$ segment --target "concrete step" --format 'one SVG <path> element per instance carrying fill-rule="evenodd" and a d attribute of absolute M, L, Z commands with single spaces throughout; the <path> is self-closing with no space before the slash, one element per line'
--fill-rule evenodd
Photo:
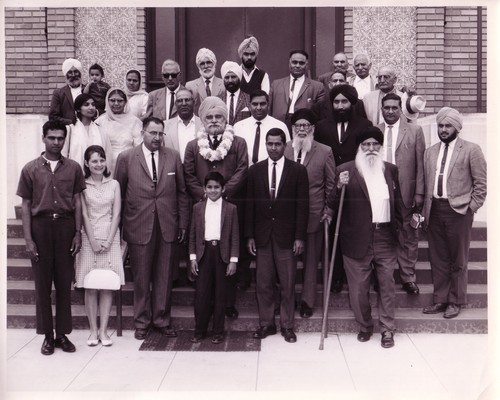
<path fill-rule="evenodd" d="M 396 313 L 396 320 L 397 332 L 404 333 L 426 332 L 439 333 L 488 333 L 487 309 L 463 309 L 458 317 L 450 320 L 444 319 L 441 314 L 435 315 L 424 315 L 420 309 L 398 309 Z M 36 328 L 35 305 L 16 305 L 8 304 L 7 309 L 7 328 Z M 359 328 L 350 309 L 329 309 L 328 332 L 357 332 Z M 241 308 L 239 319 L 232 321 L 226 320 L 226 330 L 255 330 L 259 323 L 258 315 L 255 309 Z M 194 315 L 192 307 L 184 306 L 174 306 L 171 313 L 173 326 L 177 329 L 194 329 Z M 322 313 L 318 310 L 310 319 L 302 319 L 296 312 L 295 323 L 295 331 L 300 332 L 318 332 L 318 344 L 322 321 Z M 77 305 L 72 307 L 73 319 L 73 328 L 78 329 L 88 329 L 88 324 L 83 305 Z M 133 319 L 133 311 L 131 306 L 124 306 L 123 311 L 123 329 L 134 330 Z M 110 326 L 116 329 L 116 312 L 113 308 L 110 319 Z M 373 315 L 376 321 L 377 317 L 375 309 Z M 279 327 L 279 316 L 276 320 Z"/>
<path fill-rule="evenodd" d="M 423 284 L 419 286 L 421 294 L 417 296 L 411 296 L 402 290 L 400 286 L 396 286 L 396 308 L 422 308 L 432 303 L 433 286 L 429 284 Z M 35 304 L 35 293 L 33 281 L 7 281 L 7 304 Z M 470 284 L 467 289 L 468 291 L 468 308 L 487 308 L 487 286 L 480 284 Z M 173 288 L 172 301 L 173 306 L 192 306 L 194 301 L 195 291 L 192 287 Z M 240 308 L 257 308 L 255 290 L 255 286 L 253 285 L 245 291 L 238 291 L 236 307 Z M 348 288 L 347 285 L 341 293 L 331 293 L 329 303 L 331 308 L 349 308 Z M 128 282 L 122 289 L 122 303 L 125 305 L 133 305 L 133 288 L 132 283 Z M 77 305 L 84 304 L 84 289 L 72 290 L 72 304 Z M 320 307 L 323 301 L 322 285 L 317 286 L 315 303 L 316 307 Z M 377 301 L 377 294 L 372 290 L 370 296 L 372 305 L 376 307 Z M 302 291 L 302 285 L 297 284 L 296 287 L 296 296 L 297 302 L 300 301 L 300 294 Z M 53 303 L 55 300 L 54 293 L 52 297 Z"/>

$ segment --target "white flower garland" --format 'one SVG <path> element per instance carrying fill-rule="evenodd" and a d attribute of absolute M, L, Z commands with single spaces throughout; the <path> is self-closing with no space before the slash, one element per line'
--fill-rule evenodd
<path fill-rule="evenodd" d="M 218 147 L 214 150 L 210 149 L 210 144 L 208 138 L 208 134 L 203 127 L 197 134 L 197 142 L 199 149 L 199 154 L 205 159 L 212 162 L 217 161 L 223 160 L 231 147 L 234 137 L 233 132 L 227 128 L 222 135 L 222 139 Z"/>

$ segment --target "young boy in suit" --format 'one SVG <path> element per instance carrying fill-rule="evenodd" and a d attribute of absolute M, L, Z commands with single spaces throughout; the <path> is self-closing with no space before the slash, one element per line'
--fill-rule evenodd
<path fill-rule="evenodd" d="M 224 191 L 224 177 L 218 172 L 212 171 L 207 174 L 204 180 L 205 200 L 194 205 L 190 231 L 189 249 L 192 274 L 197 277 L 194 308 L 195 314 L 195 331 L 191 341 L 196 344 L 206 337 L 209 321 L 213 311 L 213 334 L 212 343 L 219 344 L 223 342 L 226 295 L 226 277 L 235 275 L 239 252 L 239 233 L 237 211 L 236 206 L 222 199 L 222 195 Z"/>

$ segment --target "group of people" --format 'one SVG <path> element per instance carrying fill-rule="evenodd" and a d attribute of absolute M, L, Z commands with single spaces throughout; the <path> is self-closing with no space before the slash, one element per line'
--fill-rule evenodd
<path fill-rule="evenodd" d="M 237 48 L 241 63 L 226 61 L 221 65 L 221 78 L 215 77 L 217 58 L 211 50 L 202 47 L 195 58 L 201 76 L 181 86 L 180 64 L 169 59 L 162 64 L 164 87 L 146 94 L 138 70 L 127 71 L 124 89 L 105 87 L 102 67 L 92 65 L 89 85 L 81 85 L 81 63 L 71 58 L 62 63 L 68 85 L 54 91 L 48 122 L 43 126 L 44 153 L 23 168 L 17 193 L 22 198 L 24 236 L 33 267 L 37 297 L 37 333 L 45 335 L 41 354 L 53 354 L 55 346 L 69 352 L 76 350 L 66 335 L 71 332 L 70 288 L 74 279 L 77 287 L 85 287 L 85 275 L 103 265 L 115 271 L 124 284 L 119 230 L 128 246 L 133 278 L 135 339 L 144 340 L 151 328 L 170 338 L 178 336 L 170 317 L 172 286 L 185 243 L 188 271 L 196 286 L 194 344 L 207 338 L 210 321 L 213 317 L 212 343 L 224 342 L 224 318 L 238 319 L 236 305 L 237 289 L 245 290 L 251 284 L 250 262 L 256 259 L 256 298 L 260 322 L 252 337 L 260 339 L 277 333 L 276 318 L 279 314 L 280 333 L 288 343 L 297 342 L 294 324 L 296 306 L 302 319 L 314 314 L 318 264 L 325 239 L 323 225 L 341 218 L 332 289 L 340 292 L 347 281 L 351 308 L 360 327 L 357 339 L 366 343 L 375 329 L 368 295 L 373 282 L 377 292 L 382 347 L 394 346 L 395 281 L 393 271 L 399 268 L 403 289 L 410 295 L 419 295 L 415 272 L 420 224 L 426 229 L 434 288 L 433 304 L 424 308 L 423 313 L 444 313 L 444 318 L 455 318 L 466 301 L 468 253 L 473 217 L 486 198 L 486 163 L 480 147 L 458 137 L 463 121 L 459 111 L 444 106 L 436 116 L 439 142 L 426 150 L 422 129 L 414 122 L 425 105 L 425 99 L 411 92 L 400 93 L 396 88 L 396 72 L 389 66 L 380 68 L 376 77 L 370 74 L 371 64 L 367 54 L 354 57 L 354 74 L 349 74 L 347 56 L 340 52 L 333 57 L 333 70 L 314 80 L 307 77 L 308 53 L 300 49 L 289 52 L 289 76 L 271 82 L 267 73 L 256 66 L 259 47 L 257 39 L 249 36 Z M 85 289 L 85 305 L 90 327 L 88 346 L 113 344 L 107 331 L 112 291 Z M 297 259 L 301 257 L 304 267 L 301 302 L 294 302 Z M 50 297 L 52 280 L 57 288 L 55 338 Z"/>

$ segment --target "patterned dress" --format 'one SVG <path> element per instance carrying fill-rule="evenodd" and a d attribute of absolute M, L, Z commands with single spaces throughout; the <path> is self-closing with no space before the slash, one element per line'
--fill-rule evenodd
<path fill-rule="evenodd" d="M 87 208 L 87 212 L 93 229 L 94 237 L 98 239 L 106 240 L 108 237 L 113 214 L 113 206 L 115 195 L 115 190 L 119 190 L 119 186 L 118 182 L 110 177 L 103 177 L 102 183 L 99 187 L 95 185 L 94 181 L 89 176 L 86 180 L 87 189 L 83 192 Z M 76 287 L 82 288 L 85 276 L 94 268 L 109 268 L 116 272 L 119 276 L 122 284 L 124 284 L 124 274 L 120 244 L 120 235 L 118 229 L 109 250 L 103 253 L 94 253 L 91 246 L 87 235 L 84 228 L 82 234 L 82 247 L 76 258 L 75 271 Z"/>

